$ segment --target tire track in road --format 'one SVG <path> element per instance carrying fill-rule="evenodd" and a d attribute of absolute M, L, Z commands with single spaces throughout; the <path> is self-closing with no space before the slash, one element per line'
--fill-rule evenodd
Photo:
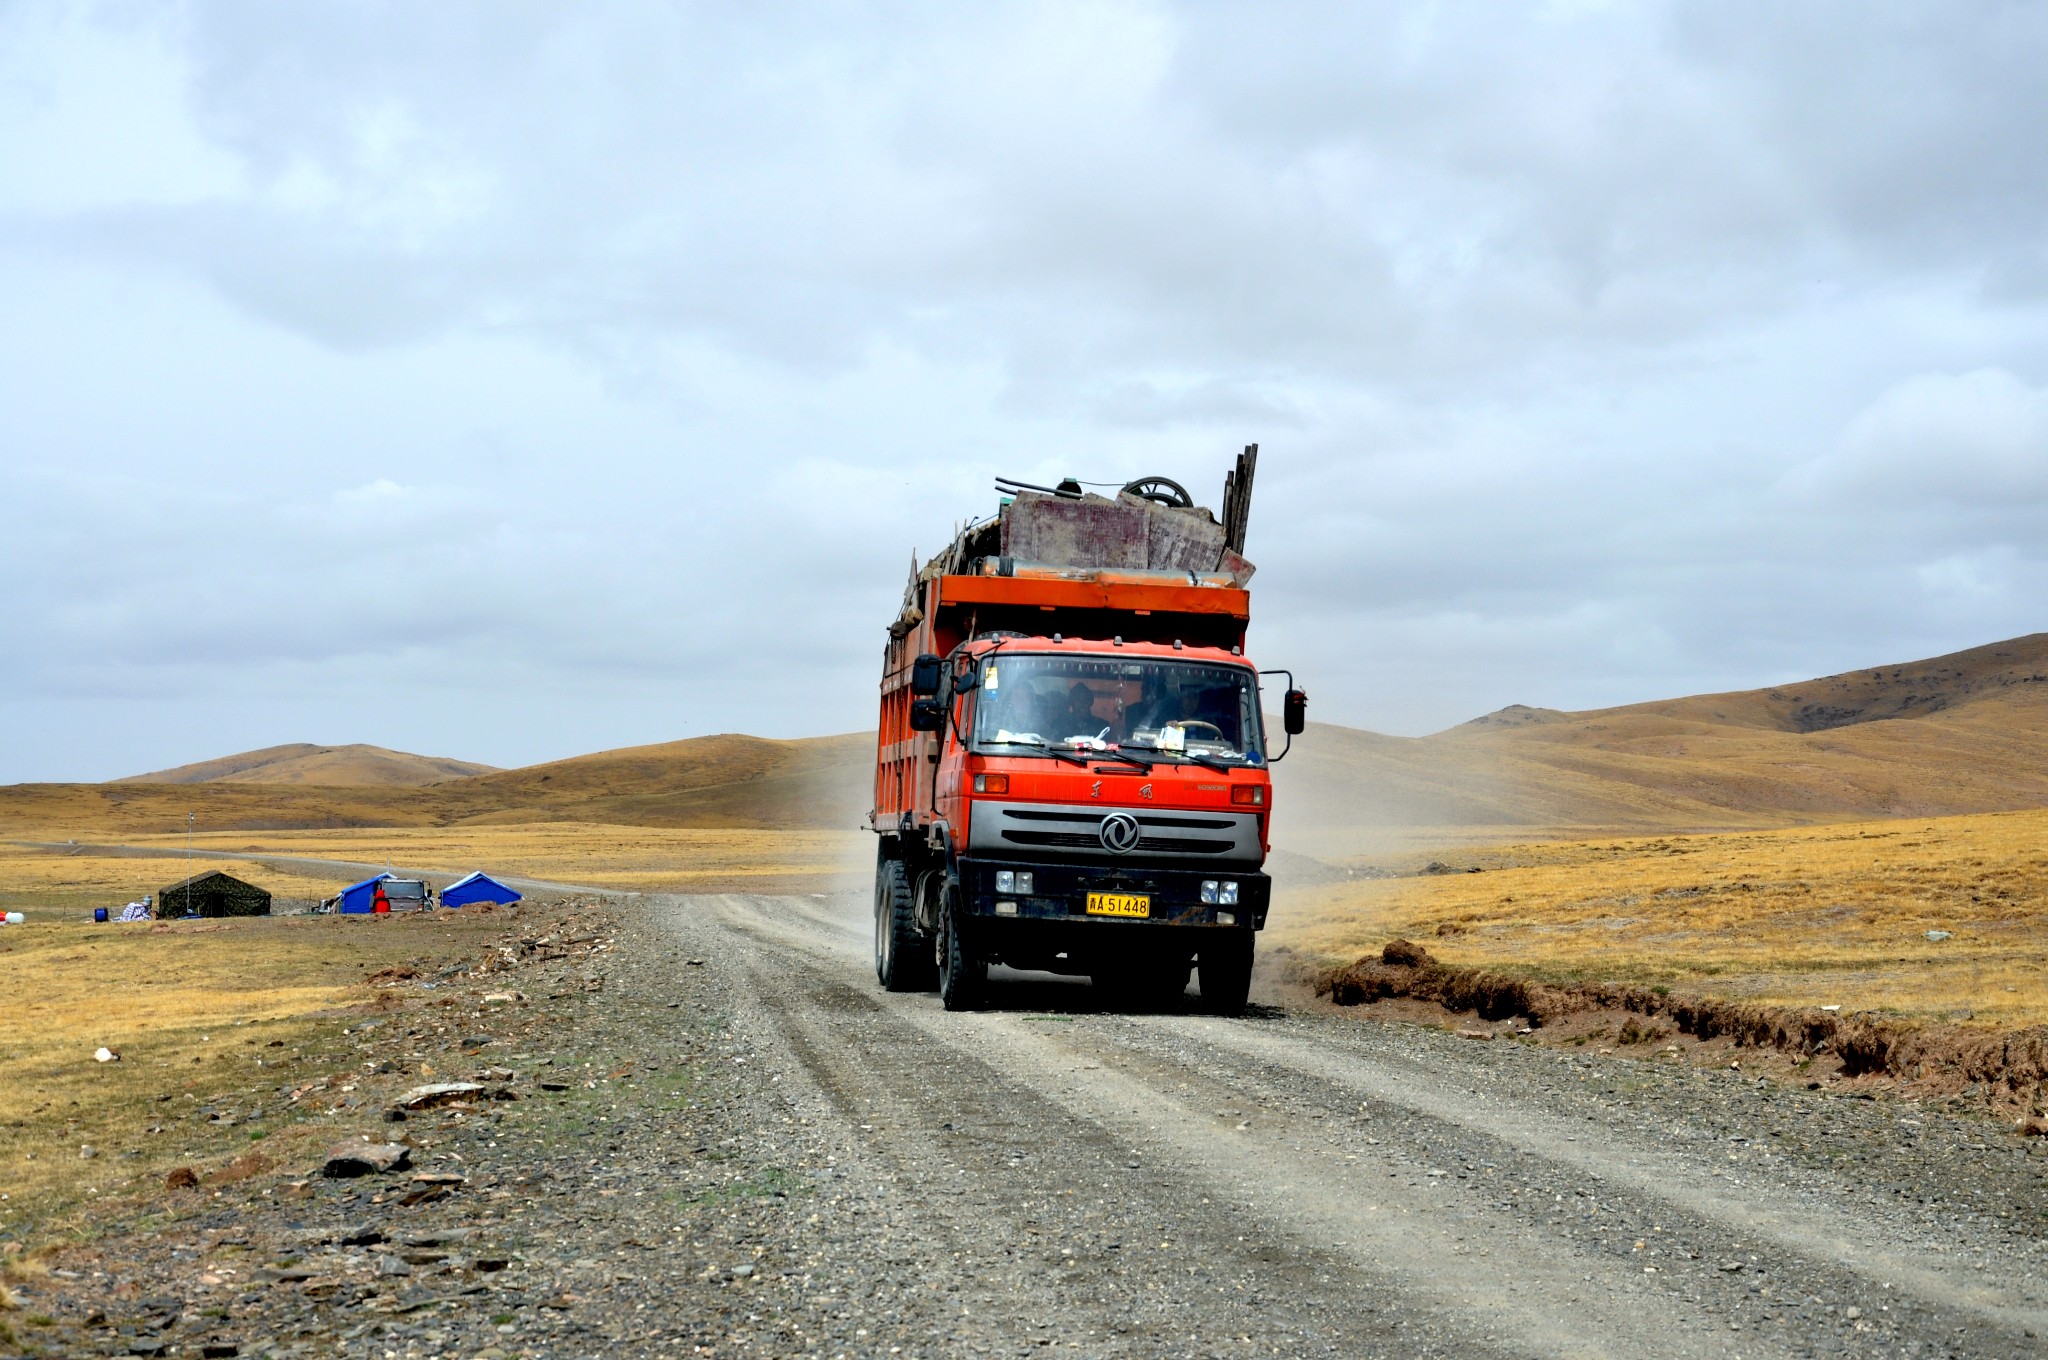
<path fill-rule="evenodd" d="M 1721 1230 L 1750 1249 L 1761 1244 L 1773 1257 L 1796 1253 L 1821 1269 L 1838 1269 L 1881 1288 L 1912 1293 L 1928 1306 L 1965 1313 L 2012 1332 L 2048 1335 L 2048 1308 L 2043 1308 L 2043 1281 L 1991 1278 L 1923 1253 L 1917 1257 L 1870 1242 L 1867 1222 L 1824 1205 L 1776 1206 L 1797 1203 L 1802 1187 L 1777 1181 L 1768 1169 L 1749 1168 L 1740 1195 L 1712 1188 L 1716 1179 L 1698 1161 L 1608 1130 L 1599 1145 L 1584 1143 L 1566 1128 L 1584 1128 L 1558 1114 L 1538 1111 L 1527 1103 L 1504 1101 L 1463 1082 L 1400 1068 L 1330 1043 L 1306 1043 L 1192 1016 L 1201 1043 L 1323 1083 L 1345 1102 L 1363 1096 L 1495 1141 L 1509 1150 L 1542 1159 Z"/>
<path fill-rule="evenodd" d="M 741 914 L 725 922 L 754 941 L 746 967 L 757 998 L 749 1007 L 757 1038 L 786 1046 L 809 1086 L 845 1127 L 866 1133 L 849 1157 L 910 1207 L 931 1250 L 924 1267 L 935 1272 L 976 1269 L 962 1286 L 975 1311 L 1004 1310 L 1025 1319 L 1054 1319 L 1065 1342 L 1103 1355 L 1265 1355 L 1283 1338 L 1290 1353 L 1486 1355 L 1486 1348 L 1414 1332 L 1372 1300 L 1374 1284 L 1334 1252 L 1261 1234 L 1225 1212 L 1199 1217 L 1172 1212 L 1173 1199 L 1188 1192 L 1176 1165 L 1134 1157 L 1121 1133 L 1069 1113 L 977 1052 L 932 1042 L 900 1012 L 921 998 L 884 996 L 868 984 L 844 982 L 844 967 L 820 969 L 817 951 L 792 940 L 788 924 L 765 928 Z M 1343 1310 L 1321 1306 L 1333 1289 L 1356 1302 Z"/>

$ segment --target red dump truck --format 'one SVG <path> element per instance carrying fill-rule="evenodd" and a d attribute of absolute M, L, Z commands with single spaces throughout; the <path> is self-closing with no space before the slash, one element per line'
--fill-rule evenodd
<path fill-rule="evenodd" d="M 999 481 L 1006 504 L 913 572 L 885 648 L 872 828 L 880 835 L 875 890 L 875 966 L 882 986 L 899 992 L 937 987 L 947 1009 L 972 1008 L 984 999 L 990 965 L 1086 976 L 1143 1004 L 1181 997 L 1194 970 L 1205 1006 L 1223 1014 L 1242 1010 L 1271 889 L 1263 870 L 1272 808 L 1268 746 L 1258 672 L 1244 654 L 1252 565 L 1241 556 L 1257 447 L 1249 447 L 1227 481 L 1221 522 L 1163 477 L 1132 483 L 1114 497 L 1087 494 L 1073 481 L 1051 488 Z M 1288 743 L 1303 727 L 1306 699 L 1288 677 L 1283 709 Z"/>

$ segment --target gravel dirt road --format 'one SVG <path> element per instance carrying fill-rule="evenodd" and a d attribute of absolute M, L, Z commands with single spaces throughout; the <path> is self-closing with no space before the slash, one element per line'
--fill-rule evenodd
<path fill-rule="evenodd" d="M 886 995 L 874 983 L 864 899 L 652 896 L 604 907 L 606 939 L 587 956 L 475 983 L 477 991 L 515 981 L 535 997 L 514 1035 L 503 1010 L 460 1041 L 471 1061 L 519 1068 L 522 1098 L 476 1114 L 419 1114 L 405 1124 L 419 1165 L 460 1165 L 463 1193 L 405 1209 L 360 1182 L 315 1183 L 301 1201 L 222 1202 L 211 1225 L 189 1222 L 121 1268 L 147 1271 L 173 1317 L 137 1344 L 236 1345 L 246 1355 L 574 1355 L 1605 1356 L 2039 1356 L 2048 1352 L 2048 1157 L 1993 1124 L 1932 1110 L 1761 1084 L 1740 1074 L 1593 1057 L 1267 1003 L 1241 1018 L 1105 1011 L 1087 986 L 999 973 L 990 1010 L 948 1015 L 931 995 Z M 218 1271 L 217 1245 L 271 1257 L 267 1230 L 308 1244 L 276 1282 L 206 1310 L 177 1263 Z M 432 1036 L 418 1024 L 403 1038 L 366 1038 L 365 1055 L 419 1056 Z"/>

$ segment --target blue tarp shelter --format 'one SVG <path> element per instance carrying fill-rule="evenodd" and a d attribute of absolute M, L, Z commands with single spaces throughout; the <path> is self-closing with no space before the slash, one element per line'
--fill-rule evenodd
<path fill-rule="evenodd" d="M 440 892 L 440 904 L 447 907 L 457 907 L 479 902 L 508 903 L 521 901 L 521 894 L 480 872 L 473 872 Z"/>
<path fill-rule="evenodd" d="M 344 914 L 372 914 L 376 884 L 395 877 L 390 872 L 384 872 L 342 889 L 337 900 L 337 910 Z"/>

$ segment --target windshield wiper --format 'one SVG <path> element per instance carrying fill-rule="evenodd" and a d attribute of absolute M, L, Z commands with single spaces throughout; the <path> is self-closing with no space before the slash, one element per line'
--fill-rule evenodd
<path fill-rule="evenodd" d="M 1070 753 L 1058 749 L 1039 739 L 1029 739 L 1009 738 L 1000 740 L 990 739 L 982 744 L 989 745 L 1015 745 L 1033 747 L 1056 759 L 1086 768 L 1088 762 Z"/>

